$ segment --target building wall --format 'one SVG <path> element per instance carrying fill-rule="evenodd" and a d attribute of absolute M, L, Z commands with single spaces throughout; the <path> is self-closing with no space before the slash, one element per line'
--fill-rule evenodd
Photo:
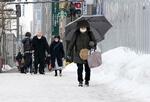
<path fill-rule="evenodd" d="M 99 46 L 101 47 L 103 52 L 107 51 L 107 50 L 121 46 L 129 47 L 130 48 L 138 52 L 146 53 L 150 53 L 150 28 L 149 30 L 150 26 L 150 1 L 148 0 L 101 0 L 99 1 L 103 1 L 102 10 L 102 14 L 110 21 L 113 26 L 107 33 L 105 36 L 105 40 L 102 41 Z M 98 8 L 100 9 L 102 8 Z"/>
<path fill-rule="evenodd" d="M 93 0 L 92 2 L 92 0 L 89 2 L 90 1 L 86 1 L 87 7 L 87 14 L 90 15 L 96 15 L 97 11 L 96 7 L 97 9 L 98 0 Z"/>
<path fill-rule="evenodd" d="M 35 35 L 38 31 L 42 31 L 42 5 L 40 4 L 34 4 L 33 9 L 33 32 Z"/>
<path fill-rule="evenodd" d="M 42 23 L 43 21 L 42 26 L 42 30 L 46 37 L 49 42 L 51 35 L 51 3 L 46 3 L 48 4 L 43 4 L 42 7 L 43 14 L 43 18 Z"/>
<path fill-rule="evenodd" d="M 44 36 L 45 35 L 48 40 L 50 39 L 51 35 L 51 3 L 46 3 L 44 4 L 34 4 L 33 9 L 33 19 L 34 17 L 33 22 L 33 28 L 32 26 L 33 30 L 33 32 L 35 35 L 38 31 L 43 32 Z M 41 0 L 43 1 L 45 0 Z"/>

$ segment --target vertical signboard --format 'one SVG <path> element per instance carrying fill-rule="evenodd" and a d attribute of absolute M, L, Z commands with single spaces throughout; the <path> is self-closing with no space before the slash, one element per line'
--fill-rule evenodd
<path fill-rule="evenodd" d="M 52 35 L 59 35 L 59 19 L 58 15 L 59 9 L 59 3 L 57 2 L 52 2 L 52 21 L 51 19 L 52 23 Z M 58 1 L 60 0 L 56 0 Z"/>

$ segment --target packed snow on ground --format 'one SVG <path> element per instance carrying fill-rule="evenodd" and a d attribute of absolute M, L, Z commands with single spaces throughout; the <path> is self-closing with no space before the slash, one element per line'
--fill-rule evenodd
<path fill-rule="evenodd" d="M 11 73 L 1 73 L 0 76 L 1 85 L 0 90 L 0 102 L 150 102 L 150 81 L 149 83 L 150 75 L 150 71 L 149 67 L 150 65 L 148 61 L 150 60 L 150 55 L 140 55 L 129 49 L 124 47 L 119 47 L 106 52 L 102 54 L 102 60 L 103 62 L 101 66 L 97 68 L 93 68 L 91 71 L 91 79 L 89 87 L 78 87 L 77 76 L 77 66 L 73 63 L 68 65 L 63 71 L 63 77 L 54 77 L 54 72 L 50 73 L 48 72 L 44 75 L 38 75 L 40 74 L 34 75 L 29 74 Z"/>
<path fill-rule="evenodd" d="M 8 71 L 14 69 L 8 65 L 3 65 L 2 70 L 3 72 Z"/>

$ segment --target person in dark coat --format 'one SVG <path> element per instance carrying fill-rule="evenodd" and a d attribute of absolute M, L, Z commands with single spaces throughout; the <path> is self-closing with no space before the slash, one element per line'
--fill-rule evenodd
<path fill-rule="evenodd" d="M 34 65 L 35 69 L 34 70 L 34 74 L 37 74 L 39 68 L 39 73 L 41 74 L 45 74 L 44 67 L 45 69 L 45 64 L 46 54 L 46 50 L 48 54 L 49 57 L 49 47 L 48 43 L 46 39 L 41 32 L 38 32 L 36 36 L 33 37 L 32 41 L 32 45 L 34 53 Z"/>
<path fill-rule="evenodd" d="M 73 50 L 74 48 L 73 61 L 74 62 L 76 63 L 78 68 L 77 71 L 79 86 L 83 86 L 83 64 L 85 68 L 85 85 L 89 86 L 90 74 L 90 68 L 89 68 L 87 60 L 82 60 L 79 55 L 79 54 L 81 50 L 82 49 L 87 48 L 85 49 L 89 49 L 93 48 L 96 49 L 96 45 L 97 43 L 93 34 L 90 30 L 90 26 L 88 22 L 85 20 L 81 20 L 83 21 L 79 21 L 77 24 L 77 29 L 74 33 L 70 43 L 69 44 L 67 51 L 67 57 L 68 61 L 72 56 L 71 57 L 71 53 Z"/>
<path fill-rule="evenodd" d="M 17 65 L 18 70 L 21 71 L 21 63 L 23 56 L 20 51 L 19 51 L 16 57 Z"/>
<path fill-rule="evenodd" d="M 30 70 L 30 73 L 32 73 L 32 44 L 31 33 L 30 32 L 26 32 L 25 37 L 22 41 L 23 45 L 24 55 L 24 64 L 23 71 L 21 72 L 26 73 Z"/>
<path fill-rule="evenodd" d="M 50 48 L 51 62 L 51 67 L 55 69 L 55 76 L 57 76 L 57 70 L 59 70 L 59 74 L 61 77 L 62 73 L 63 62 L 64 54 L 64 48 L 62 42 L 60 42 L 60 36 L 58 35 L 59 36 L 54 36 L 54 41 L 51 43 Z"/>

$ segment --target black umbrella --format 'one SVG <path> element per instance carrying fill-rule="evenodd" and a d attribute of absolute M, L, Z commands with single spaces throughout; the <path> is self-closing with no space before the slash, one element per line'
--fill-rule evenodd
<path fill-rule="evenodd" d="M 98 42 L 104 39 L 104 36 L 106 33 L 112 26 L 104 16 L 96 15 L 84 15 L 80 17 L 74 21 L 66 25 L 65 30 L 65 39 L 66 41 L 70 41 L 75 31 L 78 27 L 77 26 L 78 21 L 87 20 L 90 25 L 90 28 L 94 35 L 97 41 Z"/>

